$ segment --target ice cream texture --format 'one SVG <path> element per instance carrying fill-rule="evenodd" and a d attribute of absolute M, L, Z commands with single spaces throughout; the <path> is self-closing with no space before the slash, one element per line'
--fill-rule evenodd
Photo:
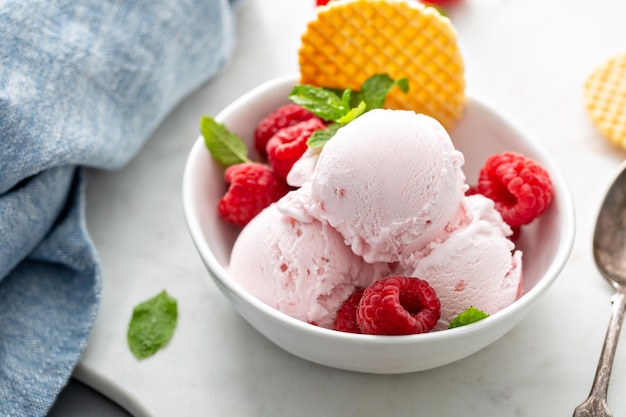
<path fill-rule="evenodd" d="M 245 288 L 265 303 L 295 318 L 324 327 L 332 327 L 335 312 L 356 287 L 365 287 L 375 280 L 388 274 L 390 269 L 388 264 L 370 264 L 350 251 L 337 231 L 327 224 L 312 218 L 305 221 L 299 221 L 279 211 L 277 204 L 272 204 L 251 221 L 242 231 L 234 246 L 231 256 L 230 272 Z"/>
<path fill-rule="evenodd" d="M 508 237 L 512 231 L 494 208 L 493 201 L 481 195 L 465 196 L 467 187 L 462 169 L 464 161 L 462 153 L 456 150 L 446 130 L 433 118 L 407 110 L 378 109 L 367 112 L 340 129 L 319 153 L 305 155 L 307 169 L 297 175 L 300 187 L 265 209 L 242 230 L 231 252 L 230 271 L 233 279 L 262 301 L 295 318 L 331 329 L 336 311 L 355 289 L 364 287 L 391 273 L 401 273 L 428 281 L 441 301 L 441 318 L 436 329 L 444 329 L 455 315 L 472 306 L 493 314 L 512 303 L 518 297 L 522 278 L 521 254 Z"/>
<path fill-rule="evenodd" d="M 493 201 L 481 195 L 474 195 L 463 198 L 461 205 L 463 214 L 460 222 L 445 240 L 432 242 L 425 248 L 423 257 L 415 263 L 415 269 L 407 275 L 425 278 L 435 290 L 441 304 L 441 316 L 437 329 L 445 329 L 455 316 L 471 306 L 478 308 L 488 314 L 496 313 L 514 302 L 521 293 L 522 271 L 522 252 L 515 249 L 512 241 L 507 238 L 512 231 L 494 208 Z"/>
<path fill-rule="evenodd" d="M 466 188 L 462 167 L 464 160 L 462 153 L 455 149 L 447 133 L 440 123 L 428 116 L 408 111 L 376 109 L 355 120 L 339 130 L 334 139 L 328 142 L 321 153 L 311 181 L 311 197 L 314 202 L 312 209 L 314 216 L 328 223 L 339 231 L 355 254 L 362 256 L 368 262 L 391 262 L 404 261 L 427 243 L 437 238 L 459 212 L 460 202 Z"/>

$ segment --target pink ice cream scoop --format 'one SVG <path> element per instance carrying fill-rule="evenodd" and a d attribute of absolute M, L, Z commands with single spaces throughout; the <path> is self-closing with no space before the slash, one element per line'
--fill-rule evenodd
<path fill-rule="evenodd" d="M 441 317 L 437 326 L 438 330 L 447 328 L 451 320 L 459 313 L 472 306 L 484 311 L 489 314 L 494 314 L 515 301 L 520 294 L 522 278 L 522 253 L 514 248 L 514 244 L 506 236 L 511 235 L 511 230 L 495 209 L 493 201 L 481 195 L 475 195 L 464 198 L 462 202 L 464 217 L 459 226 L 443 241 L 430 243 L 424 250 L 425 256 L 418 261 L 411 275 L 424 279 L 434 288 L 441 303 Z"/>
<path fill-rule="evenodd" d="M 512 232 L 495 208 L 492 200 L 480 195 L 463 196 L 467 187 L 462 169 L 464 158 L 454 147 L 445 129 L 434 118 L 402 110 L 372 110 L 341 128 L 322 150 L 310 150 L 290 174 L 291 178 L 299 187 L 261 212 L 241 232 L 231 252 L 230 272 L 234 280 L 263 302 L 297 319 L 331 329 L 337 310 L 357 287 L 366 287 L 376 280 L 395 272 L 424 279 L 434 288 L 441 303 L 441 317 L 436 330 L 445 329 L 454 316 L 471 306 L 493 314 L 512 303 L 518 297 L 521 284 L 521 254 L 507 237 Z"/>
<path fill-rule="evenodd" d="M 390 268 L 385 264 L 369 264 L 351 252 L 350 248 L 344 244 L 343 237 L 327 224 L 311 218 L 297 220 L 280 212 L 276 203 L 272 204 L 258 215 L 243 229 L 235 243 L 231 254 L 230 269 L 233 278 L 252 294 L 265 303 L 295 318 L 324 327 L 332 328 L 336 312 L 345 299 L 358 287 L 365 287 L 375 280 L 388 274 Z"/>
<path fill-rule="evenodd" d="M 447 224 L 459 214 L 460 202 L 466 188 L 462 167 L 464 160 L 463 154 L 455 149 L 445 129 L 433 118 L 410 111 L 377 109 L 367 112 L 339 130 L 321 152 L 311 179 L 311 214 L 334 227 L 343 237 L 354 253 L 361 256 L 368 262 L 396 262 L 405 259 L 438 237 Z"/>

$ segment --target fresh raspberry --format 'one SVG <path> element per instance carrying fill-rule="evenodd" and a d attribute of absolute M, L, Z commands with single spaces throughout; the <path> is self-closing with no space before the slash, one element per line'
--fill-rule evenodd
<path fill-rule="evenodd" d="M 357 322 L 362 333 L 382 335 L 404 335 L 428 332 L 434 328 L 440 317 L 440 302 L 433 288 L 425 281 L 415 277 L 391 276 L 376 281 L 364 290 L 357 312 Z"/>
<path fill-rule="evenodd" d="M 316 5 L 318 6 L 322 6 L 328 4 L 330 0 L 316 0 Z"/>
<path fill-rule="evenodd" d="M 253 162 L 249 162 L 230 166 L 226 170 L 224 174 L 225 181 L 228 186 L 228 190 L 218 203 L 218 213 L 226 222 L 240 226 L 244 226 L 263 209 L 279 199 L 289 191 L 288 184 L 276 177 L 271 167 L 264 164 Z"/>
<path fill-rule="evenodd" d="M 552 201 L 553 193 L 552 183 L 548 172 L 539 164 L 526 156 L 513 152 L 506 152 L 490 156 L 479 173 L 477 188 L 480 193 L 494 200 L 496 209 L 500 212 L 504 221 L 512 227 L 522 226 L 531 222 L 543 213 Z"/>
<path fill-rule="evenodd" d="M 334 330 L 352 333 L 361 333 L 357 323 L 357 309 L 362 296 L 364 292 L 364 288 L 357 288 L 344 302 L 340 308 L 338 309 L 334 323 Z"/>
<path fill-rule="evenodd" d="M 261 158 L 264 159 L 267 157 L 266 147 L 269 140 L 275 133 L 284 128 L 312 118 L 318 118 L 312 112 L 296 104 L 288 104 L 280 107 L 264 118 L 257 126 L 254 133 L 255 144 L 255 148 Z"/>
<path fill-rule="evenodd" d="M 325 128 L 324 122 L 317 118 L 312 118 L 280 130 L 269 139 L 266 149 L 268 159 L 278 177 L 284 179 L 286 178 L 294 163 L 300 158 L 307 148 L 307 141 L 314 131 Z"/>

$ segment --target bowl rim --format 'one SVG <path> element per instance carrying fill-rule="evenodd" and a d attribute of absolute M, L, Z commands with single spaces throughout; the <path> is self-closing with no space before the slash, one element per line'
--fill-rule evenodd
<path fill-rule="evenodd" d="M 212 277 L 252 306 L 274 320 L 299 331 L 330 339 L 362 342 L 367 340 L 370 344 L 399 345 L 462 338 L 467 334 L 480 332 L 499 322 L 508 321 L 517 321 L 518 314 L 526 305 L 534 303 L 554 282 L 566 265 L 573 247 L 576 230 L 574 203 L 570 190 L 562 175 L 546 152 L 527 135 L 506 118 L 498 114 L 486 102 L 468 94 L 467 100 L 478 106 L 516 135 L 525 139 L 524 145 L 541 157 L 541 162 L 550 174 L 554 187 L 555 200 L 559 202 L 561 210 L 557 218 L 561 232 L 559 236 L 558 248 L 542 278 L 530 289 L 514 302 L 500 311 L 472 325 L 428 333 L 396 336 L 357 334 L 342 332 L 313 325 L 294 318 L 262 302 L 229 277 L 227 271 L 220 263 L 210 249 L 202 233 L 198 216 L 194 208 L 193 183 L 193 173 L 198 154 L 205 151 L 204 139 L 201 134 L 193 144 L 184 168 L 182 193 L 184 215 L 193 241 Z M 268 80 L 246 92 L 227 106 L 215 116 L 215 120 L 222 123 L 226 116 L 251 100 L 261 98 L 274 89 L 296 83 L 300 75 L 291 73 Z"/>

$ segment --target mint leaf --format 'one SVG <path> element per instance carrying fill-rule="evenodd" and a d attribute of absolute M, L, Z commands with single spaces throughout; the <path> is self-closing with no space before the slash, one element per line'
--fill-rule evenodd
<path fill-rule="evenodd" d="M 171 338 L 177 325 L 177 301 L 172 297 L 168 295 L 166 291 L 163 291 L 156 296 L 146 301 L 139 304 L 134 308 L 132 317 L 129 324 L 127 334 L 127 341 L 130 349 L 137 359 L 142 359 L 153 355 L 166 344 Z"/>
<path fill-rule="evenodd" d="M 325 143 L 333 137 L 338 129 L 345 125 L 337 123 L 332 123 L 325 128 L 314 131 L 307 141 L 307 146 L 311 148 L 318 148 L 324 146 Z"/>
<path fill-rule="evenodd" d="M 404 93 L 408 92 L 409 87 L 407 78 L 403 78 L 396 81 L 386 74 L 377 74 L 368 78 L 363 84 L 358 94 L 360 99 L 366 103 L 368 111 L 369 110 L 382 107 L 386 97 L 389 92 L 394 86 L 398 86 Z"/>
<path fill-rule="evenodd" d="M 233 165 L 245 162 L 249 162 L 248 155 L 248 151 L 244 141 L 237 135 L 227 129 L 224 125 L 217 122 L 210 116 L 202 116 L 200 123 L 200 129 L 204 138 L 205 144 L 213 157 L 219 162 L 225 166 Z"/>
<path fill-rule="evenodd" d="M 365 112 L 367 107 L 366 103 L 362 100 L 357 107 L 351 108 L 348 112 L 348 113 L 336 120 L 336 122 L 342 124 L 346 124 L 352 121 Z"/>
<path fill-rule="evenodd" d="M 324 120 L 329 121 L 336 121 L 350 111 L 350 98 L 351 94 L 349 89 L 344 91 L 341 97 L 334 91 L 324 88 L 307 85 L 296 85 L 289 95 L 289 99 L 295 103 L 304 107 Z"/>
<path fill-rule="evenodd" d="M 450 329 L 470 324 L 481 320 L 489 316 L 488 314 L 472 306 L 467 309 L 459 314 L 450 322 L 449 329 Z"/>
<path fill-rule="evenodd" d="M 408 92 L 409 86 L 408 81 L 405 77 L 396 81 L 386 74 L 377 74 L 368 78 L 363 84 L 360 91 L 353 94 L 350 88 L 343 90 L 324 88 L 307 85 L 296 85 L 292 90 L 288 98 L 293 102 L 307 109 L 324 120 L 333 122 L 325 129 L 315 131 L 307 141 L 307 145 L 312 148 L 321 147 L 334 136 L 338 128 L 352 121 L 369 110 L 382 107 L 388 93 L 394 86 L 398 86 L 404 93 Z"/>

